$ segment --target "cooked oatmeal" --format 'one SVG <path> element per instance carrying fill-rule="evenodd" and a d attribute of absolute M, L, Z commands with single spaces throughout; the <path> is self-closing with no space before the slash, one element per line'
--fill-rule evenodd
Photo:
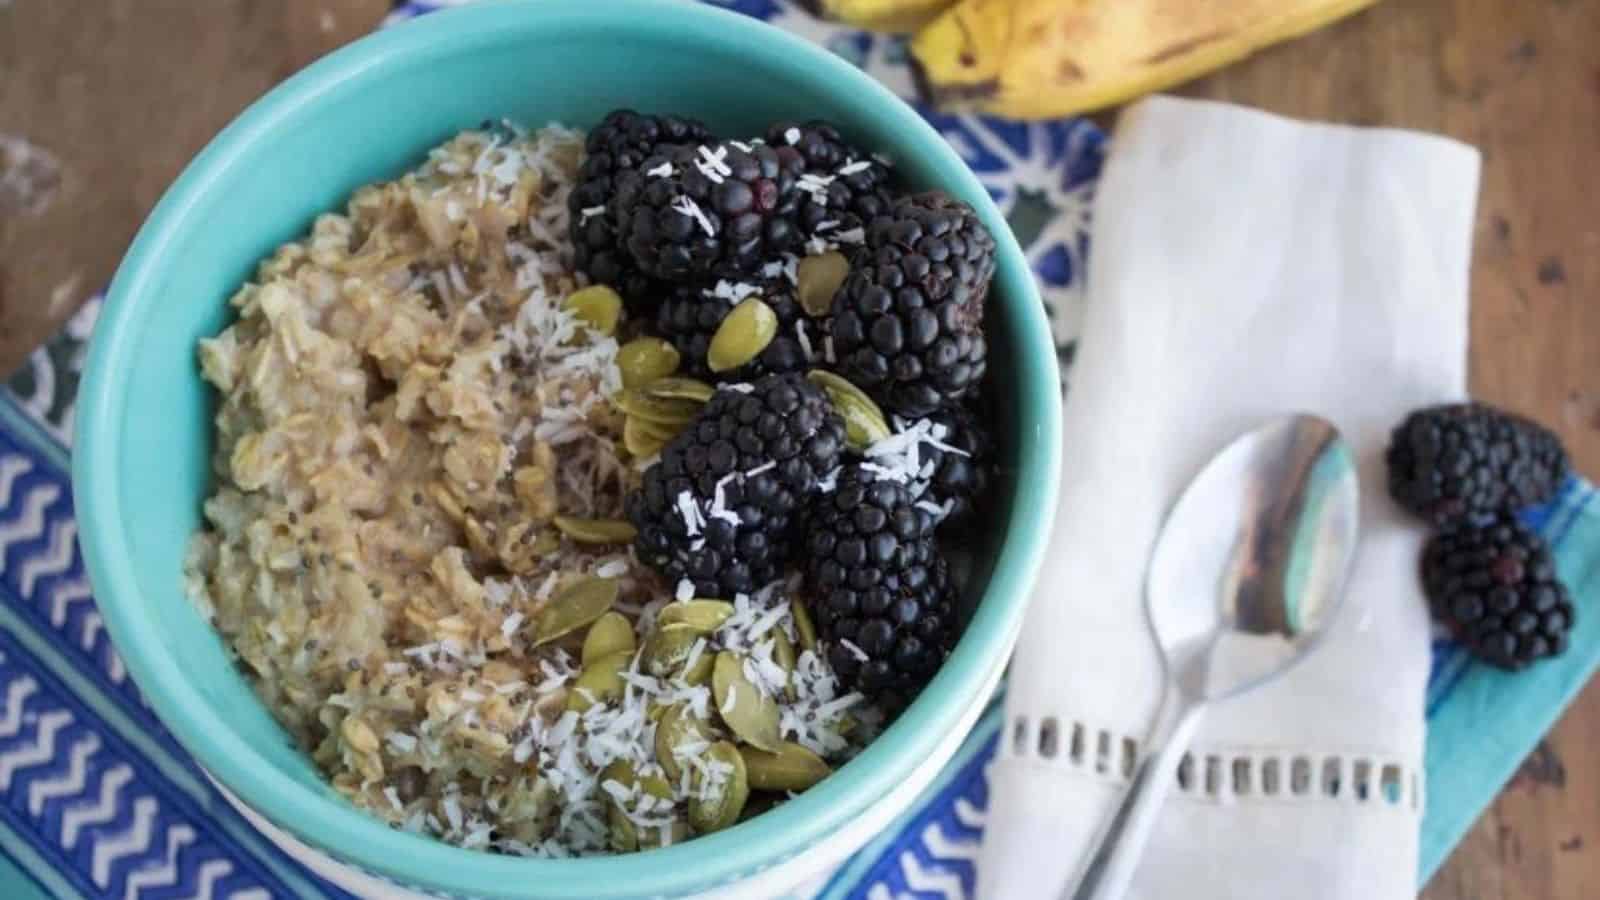
<path fill-rule="evenodd" d="M 322 215 L 305 239 L 281 247 L 231 300 L 239 319 L 199 348 L 203 375 L 222 397 L 215 419 L 215 488 L 186 564 L 186 583 L 277 718 L 351 802 L 394 825 L 469 847 L 547 856 L 611 852 L 671 842 L 704 830 L 732 775 L 712 732 L 688 728 L 664 745 L 657 726 L 682 710 L 704 721 L 712 704 L 728 719 L 734 697 L 712 697 L 711 661 L 738 660 L 729 677 L 775 708 L 781 738 L 835 764 L 865 740 L 874 715 L 841 691 L 787 601 L 794 580 L 699 611 L 713 616 L 665 667 L 657 618 L 670 602 L 690 600 L 688 586 L 666 585 L 635 559 L 627 539 L 599 542 L 583 526 L 622 527 L 624 499 L 647 462 L 627 453 L 623 417 L 609 400 L 621 387 L 617 336 L 576 314 L 568 300 L 580 287 L 568 241 L 568 196 L 583 155 L 582 135 L 556 126 L 528 133 L 510 128 L 465 132 L 437 149 L 413 173 L 356 191 L 343 214 Z M 556 620 L 595 596 L 616 614 L 560 632 Z M 609 617 L 609 654 L 590 646 Z M 694 614 L 679 602 L 674 625 Z"/>

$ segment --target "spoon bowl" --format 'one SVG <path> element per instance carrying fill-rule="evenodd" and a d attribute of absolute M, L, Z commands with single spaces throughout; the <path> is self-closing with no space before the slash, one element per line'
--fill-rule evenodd
<path fill-rule="evenodd" d="M 1214 701 L 1238 694 L 1277 676 L 1306 656 L 1335 618 L 1342 602 L 1345 577 L 1356 541 L 1359 501 L 1354 457 L 1334 426 L 1322 419 L 1303 415 L 1275 420 L 1235 440 L 1203 467 L 1168 514 L 1147 572 L 1145 596 L 1149 623 L 1173 681 L 1190 699 Z"/>

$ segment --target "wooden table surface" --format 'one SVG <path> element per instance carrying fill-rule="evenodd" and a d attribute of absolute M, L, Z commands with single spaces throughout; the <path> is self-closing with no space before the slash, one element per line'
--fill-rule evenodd
<path fill-rule="evenodd" d="M 1375 9 L 1299 41 L 1276 48 L 1184 89 L 1185 93 L 1246 103 L 1294 115 L 1352 123 L 1411 127 L 1449 134 L 1482 148 L 1484 161 L 1472 282 L 1472 388 L 1477 396 L 1533 415 L 1559 429 L 1583 472 L 1600 477 L 1600 212 L 1590 180 L 1600 167 L 1600 1 L 1387 0 Z M 184 163 L 243 106 L 305 63 L 371 28 L 387 10 L 387 0 L 94 0 L 0 0 L 0 173 L 24 140 L 32 158 L 25 193 L 0 174 L 0 369 L 9 370 L 110 275 L 140 221 Z M 1592 683 L 1479 822 L 1424 893 L 1426 900 L 1589 900 L 1600 893 L 1600 686 Z"/>

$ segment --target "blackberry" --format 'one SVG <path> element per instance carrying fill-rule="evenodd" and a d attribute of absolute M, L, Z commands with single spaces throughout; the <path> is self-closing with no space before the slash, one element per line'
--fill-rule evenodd
<path fill-rule="evenodd" d="M 1482 525 L 1454 523 L 1430 540 L 1424 550 L 1422 566 L 1424 586 L 1434 618 L 1442 622 L 1475 656 L 1503 669 L 1518 670 L 1539 659 L 1559 655 L 1567 648 L 1569 630 L 1574 626 L 1574 608 L 1567 588 L 1557 580 L 1551 556 L 1545 542 L 1512 517 L 1502 515 Z"/>
<path fill-rule="evenodd" d="M 804 176 L 801 185 L 802 194 L 797 221 L 806 238 L 829 244 L 846 241 L 853 230 L 861 229 L 889 211 L 893 202 L 887 187 L 892 173 L 886 163 L 849 145 L 831 124 L 821 121 L 775 123 L 766 133 L 765 142 L 775 147 L 792 146 L 804 160 Z"/>
<path fill-rule="evenodd" d="M 647 158 L 666 147 L 712 140 L 711 132 L 699 121 L 668 116 L 647 115 L 621 108 L 608 114 L 586 137 L 586 154 L 575 186 L 568 198 L 575 266 L 594 282 L 611 285 L 635 308 L 647 304 L 658 293 L 656 284 L 641 272 L 618 243 L 616 221 L 605 211 L 615 188 L 615 179 L 620 173 L 633 170 Z"/>
<path fill-rule="evenodd" d="M 965 405 L 938 411 L 928 417 L 934 424 L 934 438 L 951 449 L 924 443 L 920 449 L 922 464 L 932 463 L 932 472 L 927 478 L 925 498 L 940 506 L 950 505 L 944 522 L 955 523 L 967 520 L 988 488 L 991 466 L 991 446 L 989 436 L 976 414 Z"/>
<path fill-rule="evenodd" d="M 863 692 L 891 713 L 910 701 L 931 678 L 955 641 L 956 627 L 948 572 L 933 540 L 933 518 L 917 504 L 906 486 L 892 480 L 880 480 L 857 464 L 841 471 L 835 492 L 819 497 L 808 510 L 805 575 L 820 639 L 827 645 L 827 658 L 845 687 Z"/>
<path fill-rule="evenodd" d="M 893 412 L 916 417 L 961 400 L 975 389 L 985 372 L 987 348 L 983 332 L 984 303 L 994 268 L 995 242 L 969 206 L 937 192 L 901 199 L 890 214 L 874 220 L 844 282 L 832 303 L 830 326 L 840 372 Z"/>
<path fill-rule="evenodd" d="M 1553 498 L 1566 474 L 1569 462 L 1560 441 L 1552 432 L 1529 420 L 1477 403 L 1433 406 L 1413 412 L 1393 433 L 1387 452 L 1389 493 L 1401 506 L 1436 524 L 1503 513 L 1513 513 Z"/>
<path fill-rule="evenodd" d="M 754 361 L 731 371 L 713 374 L 707 363 L 707 354 L 712 338 L 727 315 L 749 287 L 745 284 L 725 296 L 718 295 L 717 289 L 685 286 L 675 288 L 657 310 L 656 327 L 660 336 L 672 342 L 679 353 L 686 371 L 698 377 L 724 381 L 751 381 L 767 374 L 799 371 L 807 368 L 812 356 L 823 344 L 816 320 L 806 316 L 788 283 L 765 283 L 750 294 L 761 297 L 776 314 L 779 324 L 777 335 Z"/>
<path fill-rule="evenodd" d="M 724 141 L 672 148 L 653 155 L 634 170 L 618 175 L 608 209 L 619 230 L 620 240 L 642 272 L 658 279 L 681 282 L 719 276 L 736 278 L 754 273 L 764 262 L 799 247 L 803 239 L 793 220 L 799 201 L 795 184 L 804 164 L 796 150 Z"/>
<path fill-rule="evenodd" d="M 799 375 L 766 376 L 744 391 L 728 388 L 718 391 L 692 423 L 663 449 L 659 461 L 646 470 L 640 488 L 628 495 L 627 514 L 637 529 L 636 550 L 640 558 L 658 570 L 671 587 L 688 578 L 699 596 L 725 598 L 753 591 L 776 579 L 787 556 L 791 527 L 804 499 L 816 491 L 820 477 L 837 467 L 844 444 L 844 428 L 822 391 Z"/>

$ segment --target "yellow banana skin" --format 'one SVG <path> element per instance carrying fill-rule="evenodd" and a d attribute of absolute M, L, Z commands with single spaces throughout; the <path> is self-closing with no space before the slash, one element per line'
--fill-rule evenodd
<path fill-rule="evenodd" d="M 1019 119 L 1053 118 L 1097 109 L 1176 84 L 1221 67 L 1266 46 L 1300 35 L 1373 4 L 1377 0 L 963 0 L 918 32 L 909 45 L 925 98 L 944 108 L 969 109 Z"/>
<path fill-rule="evenodd" d="M 952 6 L 955 0 L 807 0 L 815 13 L 825 18 L 868 30 L 895 33 L 907 33 L 915 31 Z"/>

